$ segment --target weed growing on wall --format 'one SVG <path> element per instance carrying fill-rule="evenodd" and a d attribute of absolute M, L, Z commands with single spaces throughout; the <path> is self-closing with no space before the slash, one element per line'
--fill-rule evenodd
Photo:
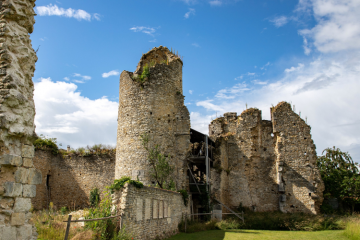
<path fill-rule="evenodd" d="M 188 192 L 184 189 L 180 189 L 182 190 L 177 191 L 182 194 L 184 202 L 184 205 L 187 206 L 189 197 Z"/>
<path fill-rule="evenodd" d="M 51 152 L 53 155 L 57 155 L 59 152 L 59 150 L 57 144 L 57 139 L 55 138 L 48 138 L 41 134 L 39 138 L 34 141 L 34 145 L 35 149 L 47 150 L 51 150 Z M 60 144 L 59 144 L 60 146 L 62 145 Z"/>
<path fill-rule="evenodd" d="M 125 176 L 120 179 L 118 179 L 114 180 L 114 183 L 110 186 L 107 188 L 112 192 L 110 193 L 114 193 L 115 190 L 120 190 L 123 186 L 124 188 L 125 183 L 127 183 L 131 184 L 137 188 L 143 188 L 143 183 L 142 183 L 139 181 L 133 180 L 132 181 L 130 177 L 128 177 Z"/>
<path fill-rule="evenodd" d="M 151 171 L 150 174 L 152 178 L 156 180 L 158 186 L 163 189 L 166 189 L 167 186 L 171 186 L 171 181 L 173 181 L 170 177 L 174 171 L 174 168 L 170 165 L 168 160 L 169 158 L 170 157 L 166 157 L 161 153 L 159 144 L 154 146 L 155 147 L 149 146 L 152 144 L 149 144 L 150 140 L 150 136 L 146 133 L 145 133 L 140 136 L 143 147 L 145 148 L 148 153 L 148 162 L 151 167 Z"/>

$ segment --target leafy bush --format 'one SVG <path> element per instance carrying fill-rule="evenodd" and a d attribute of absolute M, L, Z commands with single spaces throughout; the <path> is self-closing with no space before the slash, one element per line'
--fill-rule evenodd
<path fill-rule="evenodd" d="M 89 200 L 91 208 L 92 207 L 96 207 L 100 201 L 100 196 L 99 189 L 97 188 L 95 188 L 90 191 L 90 195 Z"/>
<path fill-rule="evenodd" d="M 108 240 L 113 238 L 114 237 L 114 233 L 116 229 L 114 221 L 116 221 L 113 219 L 106 219 L 104 220 L 85 222 L 85 227 L 92 230 L 96 232 L 100 240 Z M 101 201 L 97 206 L 97 207 L 89 209 L 89 214 L 84 218 L 87 219 L 102 218 L 111 216 L 111 212 L 112 202 L 111 195 L 109 191 L 107 191 L 104 197 Z"/>
<path fill-rule="evenodd" d="M 143 183 L 142 183 L 139 181 L 133 180 L 132 181 L 130 177 L 128 177 L 125 176 L 120 179 L 118 179 L 114 180 L 114 183 L 110 186 L 107 188 L 112 192 L 110 193 L 114 193 L 115 190 L 120 190 L 123 186 L 124 188 L 125 183 L 127 183 L 131 184 L 137 188 L 143 188 Z"/>
<path fill-rule="evenodd" d="M 51 150 L 51 152 L 53 155 L 57 155 L 59 152 L 59 150 L 57 144 L 57 139 L 55 138 L 48 138 L 41 134 L 39 138 L 34 141 L 34 145 L 35 149 L 47 150 Z"/>

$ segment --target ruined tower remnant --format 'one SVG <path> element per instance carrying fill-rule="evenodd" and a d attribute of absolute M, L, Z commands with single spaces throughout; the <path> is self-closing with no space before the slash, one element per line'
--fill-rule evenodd
<path fill-rule="evenodd" d="M 179 57 L 172 53 L 165 47 L 160 46 L 159 48 L 154 48 L 142 56 L 140 61 L 134 73 L 126 71 L 122 72 L 120 78 L 119 103 L 116 157 L 115 178 L 117 179 L 123 176 L 131 176 L 134 180 L 138 179 L 146 185 L 155 184 L 154 180 L 150 176 L 150 167 L 147 161 L 147 153 L 141 143 L 140 135 L 146 133 L 150 136 L 150 140 L 149 144 L 152 146 L 159 145 L 161 150 L 165 155 L 170 157 L 170 163 L 175 169 L 173 178 L 176 182 L 177 189 L 185 188 L 186 176 L 186 152 L 190 143 L 190 120 L 189 113 L 184 103 L 184 99 L 182 87 L 182 67 L 183 63 Z M 147 67 L 149 67 L 149 73 L 146 75 Z"/>
<path fill-rule="evenodd" d="M 223 117 L 215 119 L 209 126 L 210 137 L 216 144 L 214 167 L 211 171 L 212 193 L 219 199 L 230 206 L 237 207 L 241 204 L 256 211 L 271 211 L 280 210 L 284 212 L 294 212 L 319 213 L 324 186 L 317 168 L 315 146 L 311 138 L 309 126 L 291 108 L 290 104 L 282 102 L 275 107 L 271 108 L 272 121 L 262 120 L 260 110 L 253 108 L 247 109 L 239 116 L 235 113 L 226 113 Z"/>
<path fill-rule="evenodd" d="M 31 198 L 35 197 L 36 189 L 35 185 L 41 182 L 41 173 L 33 167 L 34 148 L 32 144 L 34 137 L 34 120 L 35 110 L 33 98 L 33 84 L 32 79 L 34 72 L 37 59 L 36 55 L 31 45 L 29 34 L 33 32 L 35 0 L 2 0 L 0 3 L 0 52 L 1 56 L 0 65 L 0 153 L 0 238 L 9 240 L 36 239 L 36 228 L 28 222 L 32 214 L 29 211 L 31 207 Z"/>

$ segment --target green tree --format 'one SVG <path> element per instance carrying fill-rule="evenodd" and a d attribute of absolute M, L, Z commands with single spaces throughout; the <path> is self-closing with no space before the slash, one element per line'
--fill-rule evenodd
<path fill-rule="evenodd" d="M 353 185 L 356 181 L 350 180 L 359 178 L 359 171 L 356 163 L 352 159 L 349 153 L 343 152 L 338 148 L 332 147 L 334 148 L 326 148 L 322 153 L 323 155 L 319 157 L 317 163 L 320 170 L 321 176 L 324 182 L 325 186 L 324 197 L 329 198 L 337 198 L 341 202 L 347 202 L 352 201 L 354 192 L 353 191 L 357 188 Z"/>
<path fill-rule="evenodd" d="M 345 201 L 351 205 L 351 209 L 352 213 L 354 213 L 354 209 L 356 204 L 360 203 L 360 175 L 353 175 L 355 176 L 351 177 L 346 176 L 342 182 L 342 187 L 341 195 L 340 195 Z"/>
<path fill-rule="evenodd" d="M 148 162 L 152 169 L 150 173 L 151 177 L 153 177 L 156 181 L 158 186 L 163 189 L 171 189 L 175 188 L 174 183 L 170 177 L 175 169 L 169 164 L 169 157 L 164 156 L 161 152 L 160 150 L 160 146 L 159 145 L 155 145 L 155 147 L 150 147 L 149 144 L 150 139 L 149 134 L 145 133 L 140 136 L 140 137 L 142 141 L 142 144 L 147 151 L 148 153 Z"/>

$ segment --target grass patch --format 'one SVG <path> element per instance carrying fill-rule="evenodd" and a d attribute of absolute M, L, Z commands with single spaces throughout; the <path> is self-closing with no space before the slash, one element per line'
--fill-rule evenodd
<path fill-rule="evenodd" d="M 356 218 L 358 219 L 353 219 L 349 221 L 346 225 L 346 227 L 344 233 L 349 239 L 354 240 L 360 240 L 360 218 Z"/>
<path fill-rule="evenodd" d="M 63 240 L 65 236 L 66 227 L 67 223 L 62 221 L 67 221 L 69 215 L 64 215 L 60 212 L 42 211 L 37 212 L 33 213 L 32 220 L 35 224 L 38 234 L 38 239 L 43 240 Z M 95 234 L 92 230 L 80 228 L 78 224 L 73 223 L 70 228 L 69 239 L 73 240 L 74 239 L 91 240 L 95 239 Z"/>
<path fill-rule="evenodd" d="M 344 236 L 344 231 L 321 231 L 315 232 L 293 231 L 279 231 L 257 230 L 211 230 L 213 231 L 208 231 L 192 233 L 181 233 L 167 239 L 170 240 L 198 240 L 202 239 L 209 240 L 238 240 L 242 239 L 251 240 L 308 240 L 324 240 L 322 239 L 331 240 L 345 240 L 349 239 Z"/>

